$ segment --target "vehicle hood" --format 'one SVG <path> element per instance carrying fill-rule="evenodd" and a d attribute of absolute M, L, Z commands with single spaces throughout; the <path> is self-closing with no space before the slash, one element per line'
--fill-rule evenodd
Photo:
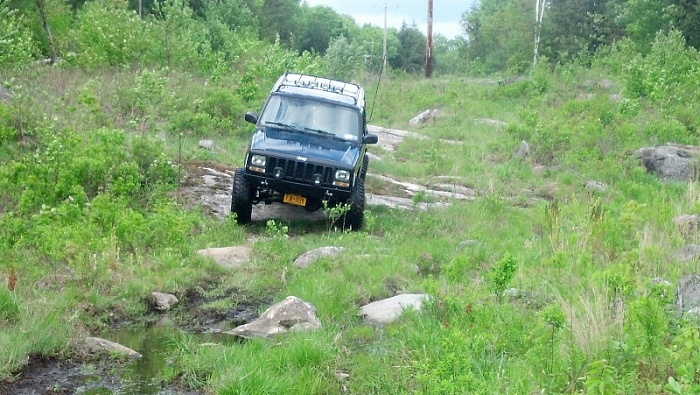
<path fill-rule="evenodd" d="M 296 131 L 287 131 L 269 127 L 267 128 L 257 128 L 251 140 L 251 151 L 262 151 L 278 153 L 288 156 L 301 156 L 307 158 L 312 162 L 316 159 L 333 162 L 337 162 L 352 167 L 356 163 L 360 153 L 361 146 L 359 142 L 342 141 L 322 136 L 318 136 Z"/>

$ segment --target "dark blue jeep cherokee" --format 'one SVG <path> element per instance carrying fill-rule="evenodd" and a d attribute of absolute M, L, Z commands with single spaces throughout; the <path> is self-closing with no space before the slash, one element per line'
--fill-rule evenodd
<path fill-rule="evenodd" d="M 367 133 L 364 90 L 355 84 L 315 76 L 289 73 L 281 76 L 273 87 L 260 115 L 248 112 L 245 116 L 246 121 L 255 125 L 255 131 L 248 147 L 243 167 L 235 170 L 231 209 L 240 225 L 250 222 L 253 205 L 263 202 L 269 204 L 276 202 L 301 206 L 311 212 L 325 206 L 332 208 L 344 203 L 348 205 L 338 223 L 343 229 L 359 230 L 363 223 L 365 197 L 364 184 L 368 163 L 367 144 L 377 144 L 377 135 Z"/>

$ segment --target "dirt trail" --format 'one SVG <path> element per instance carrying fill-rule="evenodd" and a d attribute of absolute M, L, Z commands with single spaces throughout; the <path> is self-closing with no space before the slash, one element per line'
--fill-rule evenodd
<path fill-rule="evenodd" d="M 227 218 L 230 214 L 231 196 L 234 168 L 212 163 L 192 163 L 187 165 L 187 174 L 178 193 L 179 200 L 189 206 L 199 206 L 205 211 L 219 218 Z M 426 209 L 430 207 L 445 207 L 453 200 L 473 200 L 477 194 L 475 190 L 459 184 L 436 183 L 423 185 L 371 173 L 371 165 L 368 177 L 378 178 L 382 183 L 391 184 L 397 195 L 374 194 L 370 186 L 366 192 L 366 204 L 371 207 L 381 205 L 402 209 Z M 263 222 L 270 219 L 319 221 L 325 218 L 322 210 L 310 213 L 300 207 L 276 203 L 270 205 L 260 204 L 253 206 L 252 222 Z M 390 152 L 406 138 L 426 139 L 426 136 L 413 132 L 368 125 L 369 133 L 377 134 L 379 138 L 376 151 L 372 156 L 372 160 L 383 160 L 381 154 Z M 421 197 L 417 202 L 413 199 L 418 193 Z"/>

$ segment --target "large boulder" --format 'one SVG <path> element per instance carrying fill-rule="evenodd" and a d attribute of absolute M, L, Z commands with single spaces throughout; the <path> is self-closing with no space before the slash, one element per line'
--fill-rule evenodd
<path fill-rule="evenodd" d="M 700 274 L 691 274 L 680 279 L 678 283 L 676 294 L 677 300 L 677 306 L 681 313 L 694 315 L 696 316 L 700 316 Z"/>
<path fill-rule="evenodd" d="M 405 309 L 421 310 L 422 302 L 428 298 L 428 294 L 401 294 L 390 298 L 373 302 L 361 307 L 359 312 L 369 324 L 382 325 L 392 323 L 398 319 Z"/>
<path fill-rule="evenodd" d="M 436 109 L 430 109 L 425 111 L 424 111 L 417 115 L 409 121 L 409 125 L 412 126 L 416 126 L 424 123 L 431 120 L 435 119 L 438 114 L 438 110 Z"/>
<path fill-rule="evenodd" d="M 700 147 L 674 144 L 667 144 L 660 146 L 642 148 L 638 150 L 637 154 L 647 172 L 654 174 L 663 181 L 686 181 L 698 179 L 698 159 L 700 156 Z"/>
<path fill-rule="evenodd" d="M 293 264 L 294 268 L 303 269 L 308 268 L 312 264 L 319 259 L 323 257 L 330 256 L 334 256 L 339 254 L 345 250 L 343 247 L 325 246 L 306 252 L 297 258 L 295 260 Z"/>
<path fill-rule="evenodd" d="M 294 296 L 290 296 L 267 309 L 259 318 L 249 323 L 237 327 L 225 333 L 244 338 L 249 338 L 261 337 L 266 338 L 292 331 L 307 331 L 316 330 L 321 328 L 321 323 L 316 314 L 316 310 L 313 305 Z"/>
<path fill-rule="evenodd" d="M 155 310 L 160 311 L 167 311 L 173 306 L 178 303 L 178 299 L 175 295 L 167 293 L 157 292 L 152 292 L 148 298 L 148 302 L 151 307 Z"/>

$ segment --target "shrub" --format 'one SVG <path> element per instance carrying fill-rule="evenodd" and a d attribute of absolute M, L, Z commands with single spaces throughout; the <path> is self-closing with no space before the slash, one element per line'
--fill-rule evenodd
<path fill-rule="evenodd" d="M 151 24 L 141 20 L 135 12 L 128 9 L 128 3 L 124 0 L 99 0 L 85 3 L 77 13 L 74 33 L 76 46 L 76 52 L 68 59 L 71 64 L 82 67 L 94 68 L 106 65 L 114 66 L 131 64 L 143 60 L 143 55 L 152 50 L 149 46 L 151 42 L 150 35 Z"/>
<path fill-rule="evenodd" d="M 0 0 L 0 18 L 3 22 L 0 26 L 0 69 L 9 65 L 18 66 L 28 65 L 38 52 L 38 48 L 32 38 L 32 35 L 26 25 L 26 20 L 14 10 L 10 10 L 6 3 L 10 2 L 5 0 Z"/>

